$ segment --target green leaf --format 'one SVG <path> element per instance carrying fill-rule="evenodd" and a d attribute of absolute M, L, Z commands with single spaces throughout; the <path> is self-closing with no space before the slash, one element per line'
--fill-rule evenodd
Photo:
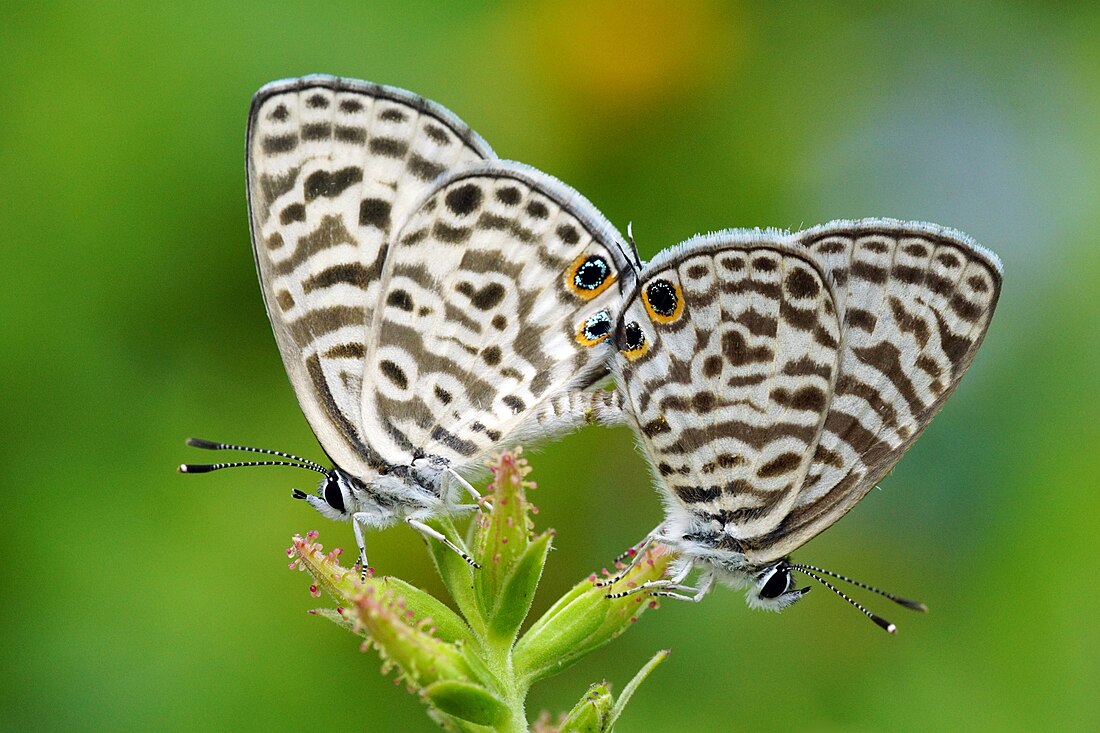
<path fill-rule="evenodd" d="M 463 643 L 458 645 L 464 659 L 474 678 L 485 686 L 492 689 L 502 689 L 502 679 L 489 669 L 486 663 L 483 650 L 480 645 L 476 644 Z"/>
<path fill-rule="evenodd" d="M 640 592 L 619 598 L 607 598 L 610 588 L 595 586 L 595 576 L 591 576 L 575 587 L 528 630 L 515 646 L 514 659 L 516 671 L 530 683 L 557 673 L 630 628 L 646 610 L 657 604 L 649 592 Z M 655 545 L 633 565 L 616 588 L 630 588 L 663 577 L 673 557 L 663 545 Z"/>
<path fill-rule="evenodd" d="M 487 614 L 478 602 L 474 589 L 474 574 L 483 570 L 473 568 L 455 552 L 440 542 L 428 539 L 427 547 L 436 568 L 448 591 L 468 625 L 479 635 L 484 633 L 487 621 Z M 459 546 L 464 546 L 449 516 L 428 521 L 429 525 L 449 538 Z"/>
<path fill-rule="evenodd" d="M 530 544 L 515 563 L 500 592 L 490 622 L 490 633 L 507 641 L 509 646 L 530 609 L 551 546 L 552 534 L 547 532 Z"/>
<path fill-rule="evenodd" d="M 392 590 L 382 593 L 372 587 L 367 589 L 355 600 L 355 604 L 343 610 L 343 615 L 347 616 L 356 624 L 356 628 L 366 632 L 367 639 L 384 660 L 399 667 L 407 682 L 415 688 L 422 688 L 438 681 L 468 681 L 475 675 L 468 666 L 459 645 L 445 642 L 435 637 L 423 623 L 410 623 L 404 603 Z"/>
<path fill-rule="evenodd" d="M 569 713 L 559 728 L 560 733 L 605 733 L 611 729 L 610 716 L 612 712 L 613 699 L 606 681 L 592 685 L 588 690 L 585 695 Z"/>
<path fill-rule="evenodd" d="M 593 609 L 593 604 L 582 595 L 575 598 L 558 612 L 551 620 L 537 628 L 533 627 L 516 644 L 513 657 L 517 674 L 532 682 L 552 675 L 564 669 L 593 648 L 589 640 L 597 636 L 605 621 L 605 615 L 599 607 Z"/>
<path fill-rule="evenodd" d="M 317 541 L 317 533 L 311 532 L 306 537 L 294 536 L 290 554 L 296 558 L 292 566 L 308 572 L 316 581 L 311 590 L 318 596 L 320 588 L 326 589 L 342 608 L 353 608 L 364 593 L 369 592 L 394 599 L 404 612 L 404 620 L 409 623 L 433 627 L 435 637 L 444 642 L 471 639 L 470 628 L 443 603 L 424 591 L 402 580 L 390 576 L 360 578 L 359 573 L 339 565 L 339 552 L 333 551 L 326 554 L 322 545 Z M 349 617 L 337 611 L 318 609 L 314 612 L 362 635 L 363 626 L 356 627 Z"/>
<path fill-rule="evenodd" d="M 461 618 L 442 602 L 424 591 L 400 579 L 387 575 L 382 580 L 385 586 L 392 589 L 404 602 L 406 608 L 416 620 L 425 623 L 429 621 L 435 632 L 435 636 L 443 642 L 468 641 L 472 640 L 470 629 Z"/>
<path fill-rule="evenodd" d="M 494 726 L 505 720 L 509 714 L 507 706 L 483 687 L 469 682 L 449 681 L 442 681 L 431 684 L 421 692 L 432 706 L 452 717 L 478 725 Z"/>
<path fill-rule="evenodd" d="M 621 715 L 625 707 L 642 682 L 648 677 L 653 670 L 669 656 L 671 650 L 661 650 L 649 660 L 624 688 L 614 706 L 606 725 L 607 730 L 611 730 Z"/>

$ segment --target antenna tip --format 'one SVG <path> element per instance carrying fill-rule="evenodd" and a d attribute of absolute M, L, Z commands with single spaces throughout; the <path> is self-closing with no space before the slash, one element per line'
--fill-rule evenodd
<path fill-rule="evenodd" d="M 188 473 L 188 465 L 186 464 L 180 464 L 177 468 L 177 472 L 180 473 Z"/>
<path fill-rule="evenodd" d="M 185 440 L 187 446 L 198 448 L 212 450 L 220 450 L 221 444 L 216 442 L 192 437 Z"/>
<path fill-rule="evenodd" d="M 897 627 L 892 623 L 883 618 L 869 612 L 865 611 L 870 619 L 877 625 L 892 635 L 896 635 L 897 631 Z"/>

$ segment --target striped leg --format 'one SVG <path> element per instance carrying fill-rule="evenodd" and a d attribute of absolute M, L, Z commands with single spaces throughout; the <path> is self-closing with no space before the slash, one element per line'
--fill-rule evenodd
<path fill-rule="evenodd" d="M 465 552 L 452 542 L 445 536 L 431 527 L 420 521 L 411 517 L 406 517 L 405 522 L 412 528 L 419 532 L 426 537 L 434 539 L 439 541 L 457 554 L 472 567 L 476 569 L 480 568 L 479 564 Z"/>
<path fill-rule="evenodd" d="M 709 593 L 713 586 L 714 580 L 714 575 L 710 573 L 703 575 L 698 586 L 694 587 L 682 585 L 684 581 L 693 569 L 692 564 L 687 564 L 672 578 L 649 581 L 622 592 L 610 594 L 606 597 L 613 599 L 625 597 L 644 591 L 653 591 L 654 596 L 671 598 L 677 600 L 692 602 L 699 602 Z"/>
<path fill-rule="evenodd" d="M 492 504 L 484 499 L 475 487 L 450 467 L 443 472 L 457 483 L 472 497 L 479 508 L 482 506 L 488 511 L 492 511 Z"/>
<path fill-rule="evenodd" d="M 361 580 L 365 581 L 368 573 L 368 568 L 363 529 L 363 522 L 369 516 L 364 513 L 357 513 L 352 515 L 352 525 L 359 552 L 358 560 L 361 570 Z"/>
<path fill-rule="evenodd" d="M 616 564 L 629 557 L 630 562 L 611 578 L 594 582 L 596 587 L 610 587 L 621 581 L 625 576 L 637 563 L 652 543 L 661 540 L 664 526 L 660 524 L 639 543 L 617 557 Z"/>

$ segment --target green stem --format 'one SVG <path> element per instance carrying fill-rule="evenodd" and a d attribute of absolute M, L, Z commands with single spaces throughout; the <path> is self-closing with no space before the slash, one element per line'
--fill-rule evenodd
<path fill-rule="evenodd" d="M 499 682 L 499 694 L 510 712 L 507 718 L 499 723 L 495 729 L 499 733 L 524 733 L 528 731 L 525 706 L 529 685 L 515 671 L 512 655 L 511 643 L 505 640 L 480 637 L 479 642 L 481 654 L 487 668 Z"/>

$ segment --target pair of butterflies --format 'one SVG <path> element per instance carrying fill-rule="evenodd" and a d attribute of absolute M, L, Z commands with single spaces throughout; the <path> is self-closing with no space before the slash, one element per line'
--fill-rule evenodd
<path fill-rule="evenodd" d="M 844 515 L 892 467 L 952 393 L 983 339 L 1000 291 L 1001 267 L 997 257 L 958 232 L 927 224 L 877 219 L 835 222 L 794 234 L 772 230 L 729 230 L 689 239 L 642 265 L 633 248 L 592 204 L 565 184 L 528 166 L 498 159 L 484 141 L 447 109 L 404 90 L 327 76 L 310 76 L 263 86 L 253 100 L 248 127 L 247 172 L 253 246 L 265 303 L 285 366 L 305 415 L 334 468 L 288 455 L 261 464 L 297 465 L 324 473 L 317 495 L 294 493 L 330 518 L 352 521 L 363 567 L 367 566 L 363 531 L 402 521 L 463 553 L 424 521 L 471 508 L 478 494 L 463 478 L 496 449 L 572 430 L 588 422 L 632 424 L 650 460 L 668 515 L 648 539 L 669 545 L 681 555 L 673 575 L 657 588 L 663 595 L 698 600 L 716 580 L 750 588 L 749 604 L 778 609 L 801 597 L 790 571 L 817 569 L 789 564 L 786 556 Z M 703 570 L 697 588 L 682 585 L 694 568 Z M 190 444 L 211 449 L 244 448 L 195 440 Z M 180 467 L 192 473 L 244 464 Z M 610 370 L 618 391 L 598 388 Z"/>

